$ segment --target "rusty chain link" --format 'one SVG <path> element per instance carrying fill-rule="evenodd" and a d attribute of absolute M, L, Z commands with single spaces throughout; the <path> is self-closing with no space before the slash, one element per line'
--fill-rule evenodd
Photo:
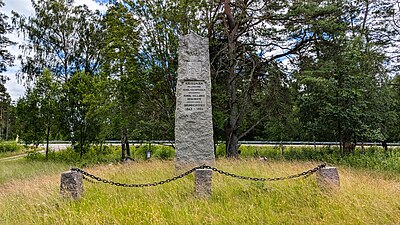
<path fill-rule="evenodd" d="M 326 164 L 321 164 L 314 168 L 301 173 L 284 177 L 268 178 L 261 178 L 238 175 L 221 170 L 214 167 L 209 166 L 205 165 L 195 167 L 177 176 L 168 179 L 150 183 L 136 184 L 127 184 L 116 182 L 98 177 L 78 168 L 72 168 L 71 170 L 82 174 L 84 179 L 92 183 L 103 183 L 117 186 L 126 187 L 145 187 L 156 186 L 171 182 L 182 178 L 192 173 L 198 169 L 210 169 L 213 171 L 223 175 L 235 178 L 240 179 L 255 181 L 260 181 L 264 182 L 269 181 L 279 181 L 303 177 L 306 177 L 316 172 L 322 168 L 326 167 Z"/>

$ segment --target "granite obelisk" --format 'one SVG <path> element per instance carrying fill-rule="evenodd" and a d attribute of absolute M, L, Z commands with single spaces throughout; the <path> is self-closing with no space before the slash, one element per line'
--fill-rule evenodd
<path fill-rule="evenodd" d="M 175 164 L 178 171 L 193 166 L 204 165 L 214 165 L 214 154 L 213 131 L 212 117 L 211 94 L 210 61 L 209 63 L 209 48 L 208 39 L 194 34 L 189 34 L 180 38 L 179 45 L 178 72 L 178 76 L 176 94 L 175 141 Z"/>

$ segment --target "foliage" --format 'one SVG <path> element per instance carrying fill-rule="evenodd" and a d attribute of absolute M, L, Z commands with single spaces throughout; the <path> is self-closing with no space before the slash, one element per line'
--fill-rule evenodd
<path fill-rule="evenodd" d="M 15 107 L 11 101 L 11 97 L 7 91 L 6 86 L 2 83 L 0 83 L 0 140 L 10 140 L 15 138 L 16 136 L 15 131 L 16 133 L 15 118 Z"/>
<path fill-rule="evenodd" d="M 44 70 L 43 74 L 36 82 L 35 86 L 27 91 L 26 95 L 18 101 L 17 108 L 17 120 L 20 129 L 19 132 L 20 137 L 24 140 L 26 144 L 34 143 L 37 145 L 46 139 L 46 156 L 49 150 L 48 145 L 51 133 L 56 130 L 59 125 L 57 121 L 60 120 L 60 110 L 58 106 L 60 99 L 60 85 L 55 80 L 52 74 L 48 70 Z"/>
<path fill-rule="evenodd" d="M 22 146 L 17 143 L 13 141 L 4 141 L 6 142 L 2 141 L 4 142 L 0 142 L 0 153 L 9 152 L 15 152 L 20 150 L 24 147 Z"/>
<path fill-rule="evenodd" d="M 146 144 L 138 146 L 134 149 L 134 157 L 136 160 L 139 159 L 146 159 L 146 155 L 149 150 L 151 154 L 151 158 L 159 159 L 164 160 L 172 160 L 174 157 L 174 153 L 175 153 L 174 149 L 170 146 L 157 145 L 149 143 Z"/>
<path fill-rule="evenodd" d="M 6 34 L 11 32 L 12 31 L 12 27 L 8 24 L 7 20 L 8 18 L 4 13 L 0 13 L 0 47 L 1 45 L 0 52 L 0 73 L 6 71 L 6 67 L 8 66 L 12 66 L 14 61 L 14 56 L 5 48 L 7 47 L 16 44 L 16 43 L 12 41 L 7 37 L 5 37 Z M 4 5 L 5 5 L 3 0 L 0 0 L 0 8 L 4 7 Z"/>
<path fill-rule="evenodd" d="M 213 3 L 215 16 L 210 18 L 219 18 L 208 21 L 213 28 L 209 34 L 211 44 L 212 72 L 214 80 L 214 102 L 219 104 L 213 104 L 215 111 L 219 111 L 217 124 L 218 130 L 223 133 L 218 136 L 225 136 L 228 157 L 236 157 L 238 153 L 238 140 L 247 137 L 263 135 L 281 140 L 287 138 L 286 133 L 295 134 L 292 129 L 298 127 L 298 123 L 292 115 L 295 108 L 291 88 L 293 80 L 283 61 L 288 61 L 291 66 L 296 63 L 295 57 L 308 49 L 311 44 L 319 41 L 320 37 L 313 35 L 313 28 L 317 29 L 329 22 L 341 10 L 333 3 L 320 5 L 314 1 L 291 2 L 285 1 L 277 1 L 270 3 L 263 1 L 237 1 L 233 4 L 228 0 Z M 254 130 L 262 125 L 275 128 L 264 131 Z"/>
<path fill-rule="evenodd" d="M 121 139 L 123 156 L 130 153 L 128 139 L 145 140 L 174 140 L 175 95 L 178 63 L 178 40 L 180 35 L 195 33 L 208 37 L 210 46 L 214 135 L 215 142 L 225 141 L 225 145 L 217 146 L 216 155 L 238 156 L 239 139 L 254 140 L 271 140 L 340 141 L 343 150 L 352 151 L 356 142 L 371 141 L 399 141 L 399 103 L 398 78 L 393 60 L 386 49 L 396 47 L 398 30 L 393 16 L 398 10 L 392 1 L 359 1 L 347 0 L 319 2 L 311 0 L 294 2 L 282 0 L 272 2 L 227 0 L 221 1 L 110 1 L 106 13 L 93 12 L 84 6 L 75 6 L 72 0 L 34 0 L 35 15 L 29 18 L 14 12 L 13 22 L 20 34 L 26 36 L 20 74 L 26 83 L 33 79 L 36 86 L 47 85 L 45 80 L 37 82 L 44 74 L 46 67 L 50 70 L 52 82 L 56 82 L 63 87 L 56 96 L 45 97 L 58 101 L 56 114 L 53 120 L 38 119 L 44 115 L 38 108 L 33 107 L 39 100 L 24 98 L 18 103 L 19 131 L 29 143 L 43 138 L 42 126 L 51 128 L 47 134 L 50 139 L 60 138 L 73 141 L 77 151 L 82 154 L 89 150 L 91 144 L 101 144 L 107 139 Z M 222 154 L 221 146 L 226 148 L 226 153 Z M 166 150 L 165 157 L 171 157 Z"/>
<path fill-rule="evenodd" d="M 77 166 L 89 166 L 95 164 L 113 163 L 120 162 L 121 158 L 121 146 L 95 145 L 89 147 L 85 153 L 81 157 L 79 152 L 75 151 L 72 147 L 62 151 L 50 151 L 47 158 L 42 154 L 37 151 L 32 151 L 27 154 L 26 159 L 33 161 L 48 161 L 60 163 L 66 163 Z M 172 160 L 174 156 L 174 150 L 172 147 L 152 144 L 149 144 L 137 146 L 132 148 L 132 156 L 134 160 L 138 161 L 142 161 L 146 159 L 147 150 L 151 152 L 151 159 Z"/>
<path fill-rule="evenodd" d="M 0 75 L 0 137 L 1 140 L 8 140 L 12 136 L 16 137 L 12 134 L 14 126 L 14 108 L 11 104 L 11 98 L 6 89 L 4 84 L 9 78 L 4 75 Z M 4 36 L 12 31 L 12 27 L 7 22 L 8 17 L 4 13 L 0 13 L 0 73 L 6 71 L 8 66 L 13 66 L 14 57 L 6 48 L 15 44 L 15 42 L 11 41 L 8 37 Z M 4 1 L 0 0 L 0 8 L 4 7 Z"/>
<path fill-rule="evenodd" d="M 380 49 L 384 44 L 376 39 L 379 32 L 374 28 L 380 20 L 375 12 L 377 10 L 372 3 L 365 2 L 364 20 L 358 21 L 354 19 L 360 15 L 362 7 L 352 5 L 352 1 L 344 1 L 337 7 L 343 11 L 337 11 L 327 24 L 318 25 L 313 27 L 312 34 L 317 37 L 319 41 L 314 43 L 307 51 L 299 55 L 299 66 L 297 75 L 299 92 L 299 116 L 307 131 L 308 139 L 326 140 L 334 138 L 341 143 L 341 147 L 346 151 L 353 151 L 356 142 L 371 140 L 385 141 L 388 137 L 387 131 L 390 124 L 389 120 L 393 121 L 393 110 L 394 106 L 388 88 L 390 80 L 384 67 L 387 57 Z M 389 12 L 381 12 L 380 17 L 390 16 Z"/>
<path fill-rule="evenodd" d="M 88 113 L 91 108 L 95 107 L 99 107 L 94 100 L 92 101 L 93 97 L 98 93 L 95 88 L 96 86 L 96 82 L 99 78 L 91 76 L 83 72 L 81 72 L 73 75 L 70 80 L 62 85 L 62 93 L 60 105 L 63 110 L 61 122 L 63 127 L 62 131 L 68 138 L 72 142 L 74 149 L 80 152 L 80 156 L 82 157 L 84 153 L 88 150 L 91 143 L 95 142 L 99 130 L 101 125 L 101 118 L 96 117 Z"/>
<path fill-rule="evenodd" d="M 318 147 L 315 149 L 312 147 L 285 147 L 279 146 L 271 147 L 241 146 L 240 149 L 241 152 L 240 156 L 245 158 L 250 157 L 264 157 L 267 161 L 274 160 L 299 160 L 319 162 L 325 162 L 331 165 L 343 165 L 355 168 L 361 168 L 378 171 L 388 171 L 398 173 L 400 173 L 400 152 L 398 148 L 391 148 L 388 152 L 379 147 L 365 147 L 364 153 L 359 147 L 351 154 L 345 154 L 337 147 Z"/>
<path fill-rule="evenodd" d="M 26 159 L 32 162 L 40 161 L 38 162 L 47 161 L 57 163 L 65 163 L 79 167 L 103 163 L 111 163 L 119 161 L 120 157 L 120 149 L 112 146 L 91 146 L 81 157 L 80 152 L 75 151 L 73 148 L 67 148 L 66 150 L 54 152 L 50 152 L 47 159 L 41 154 L 37 152 L 32 152 L 26 156 Z"/>
<path fill-rule="evenodd" d="M 53 75 L 60 81 L 66 81 L 75 73 L 83 70 L 89 74 L 93 74 L 97 72 L 100 58 L 99 53 L 101 38 L 101 30 L 99 24 L 100 16 L 100 12 L 91 12 L 86 5 L 82 6 L 73 6 L 73 0 L 31 0 L 35 12 L 34 16 L 28 18 L 23 15 L 13 12 L 13 23 L 20 34 L 24 35 L 26 41 L 19 46 L 23 51 L 23 55 L 18 57 L 21 63 L 21 68 L 17 75 L 22 79 L 33 80 L 41 75 L 44 68 L 48 68 Z"/>
<path fill-rule="evenodd" d="M 107 87 L 103 90 L 110 94 L 104 96 L 111 99 L 104 99 L 109 110 L 107 115 L 110 121 L 111 130 L 115 136 L 118 132 L 120 134 L 122 150 L 122 158 L 125 158 L 125 154 L 130 158 L 129 136 L 136 127 L 137 117 L 138 111 L 136 107 L 141 98 L 144 81 L 138 67 L 138 52 L 139 50 L 138 23 L 129 10 L 124 4 L 115 2 L 108 10 L 102 21 L 102 25 L 105 29 L 103 42 L 105 47 L 102 49 L 103 63 L 102 61 L 103 76 L 107 77 L 109 82 L 106 82 Z"/>
<path fill-rule="evenodd" d="M 138 56 L 140 65 L 141 72 L 143 76 L 142 97 L 136 106 L 140 107 L 140 112 L 137 116 L 138 123 L 133 133 L 141 140 L 152 140 L 157 139 L 172 140 L 174 137 L 175 103 L 175 96 L 178 62 L 178 40 L 179 36 L 198 30 L 202 21 L 199 15 L 205 13 L 199 10 L 199 6 L 202 5 L 201 1 L 164 1 L 160 0 L 154 1 L 139 0 L 137 1 L 125 1 L 131 13 L 137 16 L 139 28 L 140 46 L 141 51 Z"/>

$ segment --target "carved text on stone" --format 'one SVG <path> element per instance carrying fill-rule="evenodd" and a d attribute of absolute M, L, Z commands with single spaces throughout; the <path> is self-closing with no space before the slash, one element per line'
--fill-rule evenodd
<path fill-rule="evenodd" d="M 190 80 L 192 81 L 184 81 L 183 84 L 183 103 L 184 111 L 189 112 L 201 112 L 206 110 L 206 85 L 204 81 L 196 81 Z"/>

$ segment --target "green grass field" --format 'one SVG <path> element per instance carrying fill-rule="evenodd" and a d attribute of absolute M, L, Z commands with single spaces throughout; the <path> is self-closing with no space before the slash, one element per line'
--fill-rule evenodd
<path fill-rule="evenodd" d="M 24 179 L 33 179 L 38 176 L 41 176 L 49 174 L 59 173 L 62 171 L 68 170 L 70 168 L 67 164 L 63 163 L 49 162 L 38 162 L 30 161 L 23 159 L 18 159 L 20 160 L 0 161 L 0 186 L 7 183 Z"/>
<path fill-rule="evenodd" d="M 213 173 L 213 194 L 210 200 L 198 199 L 193 195 L 194 179 L 191 175 L 180 180 L 157 187 L 143 188 L 125 188 L 85 182 L 85 196 L 78 201 L 63 199 L 59 194 L 60 173 L 67 169 L 68 165 L 42 162 L 26 162 L 22 161 L 1 163 L 1 173 L 9 174 L 0 183 L 0 224 L 400 224 L 400 180 L 397 173 L 382 176 L 378 173 L 371 174 L 364 170 L 339 167 L 341 182 L 341 188 L 338 192 L 329 194 L 320 191 L 315 181 L 315 175 L 303 179 L 266 183 L 239 180 Z M 84 169 L 94 174 L 117 181 L 131 183 L 151 182 L 175 176 L 174 161 L 163 161 L 155 160 L 121 164 L 97 165 Z M 291 175 L 314 167 L 319 163 L 278 161 L 262 161 L 248 159 L 231 161 L 225 160 L 217 160 L 216 167 L 227 171 L 249 176 L 268 177 Z"/>

